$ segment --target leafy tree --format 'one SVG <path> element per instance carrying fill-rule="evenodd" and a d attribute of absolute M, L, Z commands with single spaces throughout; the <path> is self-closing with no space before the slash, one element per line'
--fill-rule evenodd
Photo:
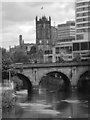
<path fill-rule="evenodd" d="M 40 62 L 38 63 L 43 63 L 43 54 L 44 54 L 42 49 L 41 49 L 37 51 L 37 60 Z"/>
<path fill-rule="evenodd" d="M 14 52 L 12 58 L 14 63 L 22 62 L 23 63 L 28 62 L 29 59 L 26 53 L 22 50 L 18 50 Z"/>
<path fill-rule="evenodd" d="M 43 50 L 42 49 L 38 50 L 37 49 L 36 45 L 34 45 L 33 47 L 32 45 L 30 52 L 28 52 L 29 59 L 32 63 L 33 60 L 34 63 L 41 62 L 39 63 L 43 62 Z"/>
<path fill-rule="evenodd" d="M 81 58 L 79 54 L 77 56 L 73 58 L 73 61 L 76 62 L 80 62 L 81 60 Z"/>
<path fill-rule="evenodd" d="M 14 89 L 16 90 L 20 90 L 20 89 L 23 84 L 22 80 L 21 80 L 16 76 L 14 76 L 14 78 L 13 76 L 11 80 L 14 82 Z"/>
<path fill-rule="evenodd" d="M 12 63 L 12 59 L 11 59 L 9 51 L 8 53 L 5 48 L 2 48 L 2 70 L 6 70 L 9 69 L 9 65 Z"/>
<path fill-rule="evenodd" d="M 32 55 L 30 54 L 35 54 L 37 52 L 35 44 L 34 46 L 32 46 L 29 54 Z"/>
<path fill-rule="evenodd" d="M 6 90 L 2 91 L 2 116 L 6 110 L 7 111 L 12 110 L 12 108 L 14 108 L 16 104 L 16 99 L 17 98 L 13 97 L 12 93 L 14 93 L 10 90 Z"/>

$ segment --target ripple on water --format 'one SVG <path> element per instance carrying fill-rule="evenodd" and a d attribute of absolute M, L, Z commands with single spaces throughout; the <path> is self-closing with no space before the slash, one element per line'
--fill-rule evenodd
<path fill-rule="evenodd" d="M 20 106 L 25 109 L 29 111 L 29 110 L 34 112 L 34 111 L 39 113 L 42 114 L 48 114 L 54 116 L 58 116 L 56 115 L 60 114 L 60 112 L 56 110 L 53 110 L 52 105 L 49 104 L 45 105 L 47 104 L 34 103 L 19 103 Z M 52 108 L 52 109 L 51 110 L 51 108 Z"/>
<path fill-rule="evenodd" d="M 61 101 L 69 103 L 77 103 L 75 104 L 82 103 L 88 103 L 88 101 L 84 101 L 76 100 L 61 100 Z"/>

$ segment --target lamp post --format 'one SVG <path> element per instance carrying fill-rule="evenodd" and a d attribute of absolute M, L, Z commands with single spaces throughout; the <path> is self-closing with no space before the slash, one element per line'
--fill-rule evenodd
<path fill-rule="evenodd" d="M 40 48 L 41 50 L 41 45 L 42 41 L 40 39 Z"/>
<path fill-rule="evenodd" d="M 11 75 L 10 70 L 12 69 L 9 69 L 9 83 L 10 85 Z"/>
<path fill-rule="evenodd" d="M 40 49 L 39 49 L 41 52 L 41 47 L 42 41 L 40 39 Z M 39 57 L 41 63 L 41 59 L 39 55 Z"/>
<path fill-rule="evenodd" d="M 48 57 L 48 63 L 49 61 L 49 52 L 48 43 L 48 39 L 47 41 L 47 48 L 48 54 L 47 59 Z"/>
<path fill-rule="evenodd" d="M 36 69 L 35 71 L 35 84 L 36 82 Z"/>
<path fill-rule="evenodd" d="M 11 87 L 11 69 L 9 69 L 9 77 L 8 86 Z"/>

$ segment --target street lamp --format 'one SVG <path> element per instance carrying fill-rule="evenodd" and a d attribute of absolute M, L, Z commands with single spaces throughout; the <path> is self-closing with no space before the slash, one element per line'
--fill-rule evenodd
<path fill-rule="evenodd" d="M 41 45 L 42 41 L 40 39 L 40 48 L 41 50 Z"/>
<path fill-rule="evenodd" d="M 42 49 L 41 50 L 42 45 L 41 47 L 42 41 L 41 40 L 39 41 L 40 45 L 40 49 L 39 50 L 41 55 L 41 51 Z M 39 54 L 39 60 L 41 64 L 41 56 Z"/>
<path fill-rule="evenodd" d="M 48 57 L 48 63 L 49 61 L 49 52 L 48 43 L 48 39 L 47 41 L 47 48 L 48 54 L 47 59 Z"/>
<path fill-rule="evenodd" d="M 35 71 L 35 83 L 36 81 L 36 69 Z"/>
<path fill-rule="evenodd" d="M 9 69 L 9 83 L 10 85 L 11 75 L 11 71 L 10 73 L 11 69 Z"/>

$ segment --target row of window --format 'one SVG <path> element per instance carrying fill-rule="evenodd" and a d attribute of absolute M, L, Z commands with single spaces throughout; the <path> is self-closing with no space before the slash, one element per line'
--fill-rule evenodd
<path fill-rule="evenodd" d="M 75 37 L 75 32 L 73 33 L 69 34 L 71 33 L 67 34 L 64 34 L 58 35 L 58 38 L 63 39 L 71 39 Z"/>
<path fill-rule="evenodd" d="M 77 8 L 76 11 L 78 12 L 82 11 L 86 11 L 90 10 L 90 7 L 84 7 L 80 8 Z"/>
<path fill-rule="evenodd" d="M 80 43 L 73 43 L 73 51 L 77 51 L 86 50 L 90 50 L 90 42 L 82 42 Z"/>
<path fill-rule="evenodd" d="M 58 32 L 58 34 L 68 34 L 69 33 L 70 35 L 70 31 L 61 31 L 63 32 Z"/>
<path fill-rule="evenodd" d="M 43 53 L 46 54 L 52 54 L 52 50 L 47 50 Z"/>
<path fill-rule="evenodd" d="M 90 17 L 88 17 L 84 18 L 76 19 L 76 22 L 79 22 L 90 21 Z"/>
<path fill-rule="evenodd" d="M 79 34 L 81 35 L 76 35 L 76 39 L 79 40 L 83 39 L 84 38 L 83 34 Z"/>
<path fill-rule="evenodd" d="M 68 32 L 73 31 L 75 31 L 75 28 L 71 29 L 70 27 L 70 29 L 66 29 L 58 30 L 58 33 Z"/>
<path fill-rule="evenodd" d="M 58 28 L 58 31 L 69 31 L 70 29 L 70 27 L 66 28 Z"/>
<path fill-rule="evenodd" d="M 73 38 L 63 39 L 57 40 L 60 42 L 68 42 L 76 39 L 74 38 L 76 37 L 71 37 Z"/>
<path fill-rule="evenodd" d="M 77 17 L 88 16 L 90 16 L 90 12 L 85 12 L 83 13 L 79 13 L 75 16 Z"/>
<path fill-rule="evenodd" d="M 90 28 L 86 28 L 82 29 L 77 29 L 76 33 L 77 31 L 77 33 L 86 32 L 90 32 Z"/>
<path fill-rule="evenodd" d="M 56 47 L 56 51 L 55 49 L 56 54 L 60 54 L 61 52 L 61 50 L 63 50 L 69 53 L 73 52 L 72 51 L 72 47 L 71 46 L 68 46 L 64 47 Z"/>
<path fill-rule="evenodd" d="M 70 23 L 62 24 L 61 24 L 57 26 L 61 28 L 62 27 L 74 26 L 75 26 L 75 22 Z"/>
<path fill-rule="evenodd" d="M 75 26 L 79 27 L 83 27 L 90 26 L 90 23 L 84 23 L 82 24 L 78 24 Z"/>
<path fill-rule="evenodd" d="M 90 2 L 79 2 L 81 3 L 76 3 L 76 5 L 77 7 L 86 5 L 90 5 Z"/>
<path fill-rule="evenodd" d="M 90 52 L 87 53 L 89 54 L 82 55 L 81 53 L 81 58 L 86 58 L 86 57 L 90 59 Z"/>

